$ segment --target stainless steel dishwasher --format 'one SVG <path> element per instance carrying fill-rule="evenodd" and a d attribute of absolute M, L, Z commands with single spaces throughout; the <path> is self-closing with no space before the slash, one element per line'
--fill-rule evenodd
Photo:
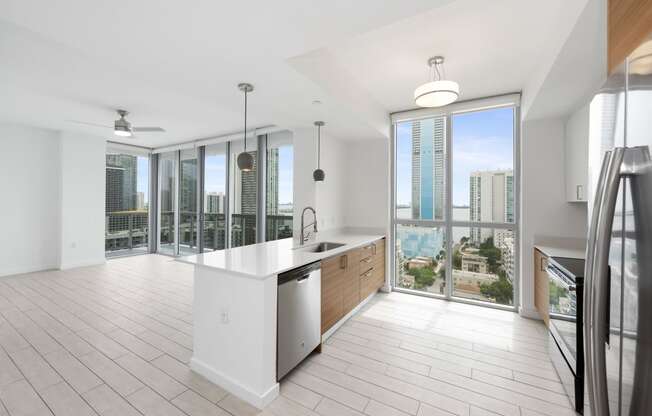
<path fill-rule="evenodd" d="M 321 343 L 321 279 L 320 262 L 316 262 L 278 275 L 277 322 L 277 380 L 281 379 L 313 351 Z"/>

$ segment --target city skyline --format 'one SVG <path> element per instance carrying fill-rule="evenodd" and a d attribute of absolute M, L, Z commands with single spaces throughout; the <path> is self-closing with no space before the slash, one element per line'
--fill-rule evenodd
<path fill-rule="evenodd" d="M 452 143 L 452 206 L 470 207 L 470 189 L 469 178 L 471 173 L 475 171 L 513 170 L 513 139 L 513 108 L 508 107 L 453 115 L 451 119 Z M 396 201 L 399 206 L 412 206 L 413 172 L 413 121 L 396 124 Z"/>

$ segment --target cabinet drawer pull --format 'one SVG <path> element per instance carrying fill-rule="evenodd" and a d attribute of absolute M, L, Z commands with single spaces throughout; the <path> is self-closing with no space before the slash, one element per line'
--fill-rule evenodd
<path fill-rule="evenodd" d="M 342 269 L 346 269 L 348 266 L 348 255 L 344 255 L 340 257 L 340 268 Z"/>
<path fill-rule="evenodd" d="M 363 277 L 369 277 L 372 273 L 374 269 L 372 266 L 369 270 L 362 274 Z"/>
<path fill-rule="evenodd" d="M 366 258 L 365 258 L 361 260 L 361 262 L 368 263 L 370 263 L 372 261 L 372 257 L 371 256 Z"/>

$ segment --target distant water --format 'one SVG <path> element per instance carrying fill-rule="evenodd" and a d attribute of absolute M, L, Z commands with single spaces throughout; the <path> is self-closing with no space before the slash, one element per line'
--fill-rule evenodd
<path fill-rule="evenodd" d="M 453 220 L 458 221 L 469 221 L 470 207 L 453 207 Z M 452 231 L 453 231 L 453 242 L 459 241 L 463 237 L 469 235 L 469 231 L 468 227 L 454 227 Z M 397 219 L 411 219 L 411 207 L 405 208 L 397 208 Z M 442 234 L 444 231 L 442 228 Z"/>

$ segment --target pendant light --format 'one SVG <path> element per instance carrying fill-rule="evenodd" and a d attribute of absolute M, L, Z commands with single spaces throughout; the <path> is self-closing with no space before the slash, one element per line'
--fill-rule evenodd
<path fill-rule="evenodd" d="M 321 131 L 321 127 L 325 125 L 325 122 L 321 121 L 315 121 L 313 125 L 317 126 L 318 156 L 318 164 L 317 168 L 313 173 L 313 178 L 315 182 L 324 181 L 325 175 L 324 171 L 320 167 L 320 153 Z"/>
<path fill-rule="evenodd" d="M 237 164 L 240 170 L 244 172 L 248 172 L 253 170 L 254 166 L 254 159 L 252 155 L 247 151 L 246 143 L 247 131 L 247 94 L 255 89 L 252 84 L 246 83 L 239 83 L 238 86 L 239 90 L 244 93 L 244 148 L 243 152 L 238 155 L 237 160 Z"/>
<path fill-rule="evenodd" d="M 421 85 L 415 89 L 414 94 L 415 104 L 421 107 L 440 107 L 451 103 L 457 100 L 459 96 L 459 86 L 457 82 L 443 79 L 443 69 L 444 57 L 440 56 L 434 56 L 427 61 L 430 68 L 430 76 L 431 81 Z"/>

